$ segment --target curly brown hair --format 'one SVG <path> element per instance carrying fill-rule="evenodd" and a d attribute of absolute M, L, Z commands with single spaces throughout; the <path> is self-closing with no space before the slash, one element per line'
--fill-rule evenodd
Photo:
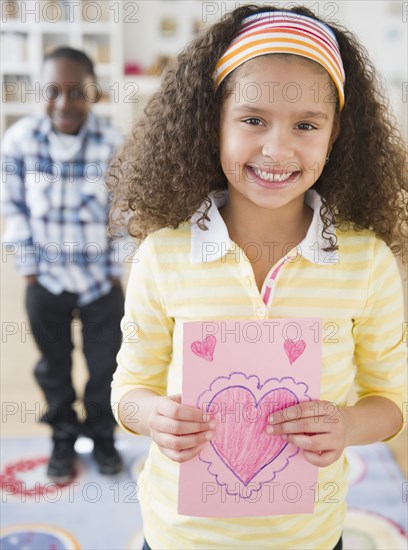
<path fill-rule="evenodd" d="M 227 188 L 227 180 L 220 163 L 219 126 L 221 108 L 226 96 L 229 76 L 215 92 L 212 76 L 216 63 L 229 45 L 245 17 L 257 13 L 280 9 L 270 6 L 245 5 L 236 9 L 187 46 L 164 75 L 159 91 L 152 96 L 140 120 L 110 166 L 107 182 L 112 198 L 110 221 L 111 235 L 121 225 L 126 225 L 130 235 L 142 239 L 155 230 L 165 227 L 176 228 L 181 222 L 189 220 L 204 201 L 206 206 L 199 221 L 200 228 L 204 229 L 211 203 L 208 195 L 212 190 Z M 341 132 L 332 149 L 330 161 L 313 186 L 322 196 L 323 234 L 331 239 L 333 249 L 337 243 L 326 233 L 330 223 L 342 228 L 371 229 L 398 254 L 407 238 L 408 218 L 408 176 L 405 146 L 375 70 L 364 49 L 346 28 L 322 21 L 330 27 L 337 37 L 346 75 L 345 92 L 345 105 L 341 113 Z M 319 19 L 306 7 L 297 7 L 286 11 Z"/>

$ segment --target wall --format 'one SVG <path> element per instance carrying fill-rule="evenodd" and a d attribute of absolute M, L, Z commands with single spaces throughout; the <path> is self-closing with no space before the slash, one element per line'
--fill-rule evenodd
<path fill-rule="evenodd" d="M 367 0 L 343 0 L 338 2 L 306 1 L 300 3 L 312 9 L 318 15 L 327 21 L 342 25 L 354 32 L 365 47 L 383 79 L 392 104 L 393 109 L 405 135 L 407 135 L 408 121 L 407 97 L 408 93 L 407 23 L 408 13 L 407 2 Z M 229 1 L 212 2 L 193 0 L 156 0 L 150 1 L 138 2 L 137 22 L 124 23 L 124 55 L 127 62 L 139 62 L 145 70 L 152 65 L 158 54 L 174 55 L 179 52 L 192 37 L 192 19 L 199 18 L 203 25 L 211 23 L 227 12 L 247 2 Z M 179 27 L 175 37 L 163 37 L 160 32 L 160 19 L 166 15 L 177 18 Z M 293 2 L 273 2 L 274 7 L 289 8 L 299 3 Z M 270 4 L 267 2 L 256 2 L 260 5 Z"/>

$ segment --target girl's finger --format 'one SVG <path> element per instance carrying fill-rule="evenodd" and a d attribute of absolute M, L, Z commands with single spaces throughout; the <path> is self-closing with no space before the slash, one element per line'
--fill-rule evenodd
<path fill-rule="evenodd" d="M 326 423 L 336 423 L 339 421 L 336 417 L 339 408 L 336 403 L 325 401 L 313 401 L 309 402 L 303 402 L 274 412 L 268 417 L 268 422 L 274 425 L 286 422 L 294 422 L 302 418 L 311 418 L 317 421 L 321 418 L 326 418 Z"/>
<path fill-rule="evenodd" d="M 324 451 L 320 453 L 316 453 L 309 451 L 303 450 L 303 454 L 306 460 L 313 465 L 320 467 L 325 467 L 330 465 L 340 458 L 341 454 L 336 451 Z"/>
<path fill-rule="evenodd" d="M 333 431 L 332 425 L 325 423 L 323 418 L 317 419 L 305 417 L 295 421 L 289 421 L 271 425 L 267 425 L 266 429 L 266 433 L 272 435 L 277 435 L 299 433 L 307 434 L 324 433 L 329 433 Z"/>
<path fill-rule="evenodd" d="M 157 409 L 156 409 L 159 414 L 177 420 L 195 422 L 201 423 L 203 420 L 203 412 L 198 408 L 180 404 L 180 396 L 176 396 L 171 396 L 158 400 Z"/>
<path fill-rule="evenodd" d="M 340 443 L 339 438 L 335 438 L 330 434 L 322 434 L 310 436 L 303 434 L 290 434 L 282 436 L 284 440 L 304 450 L 309 451 L 315 453 L 320 453 L 330 451 L 336 451 Z"/>
<path fill-rule="evenodd" d="M 212 433 L 208 432 L 197 434 L 186 435 L 180 436 L 160 432 L 156 432 L 154 439 L 157 444 L 162 447 L 178 452 L 189 449 L 197 447 L 202 445 L 209 441 L 212 437 Z"/>
<path fill-rule="evenodd" d="M 185 449 L 181 451 L 177 451 L 170 449 L 160 447 L 160 449 L 167 457 L 176 462 L 179 463 L 185 462 L 195 457 L 202 449 L 205 444 L 189 449 Z"/>
<path fill-rule="evenodd" d="M 206 432 L 215 427 L 215 421 L 205 422 L 193 422 L 176 420 L 162 415 L 158 415 L 153 419 L 151 424 L 152 428 L 158 431 L 179 436 L 189 434 L 197 434 L 202 432 Z"/>

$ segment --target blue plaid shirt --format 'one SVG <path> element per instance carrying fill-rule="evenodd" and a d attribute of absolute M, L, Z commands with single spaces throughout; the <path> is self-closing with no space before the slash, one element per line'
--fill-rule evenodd
<path fill-rule="evenodd" d="M 78 136 L 81 143 L 71 157 L 51 158 L 51 124 L 48 116 L 23 118 L 6 132 L 3 139 L 2 178 L 2 213 L 6 220 L 6 229 L 3 242 L 9 253 L 14 252 L 16 270 L 23 275 L 36 275 L 39 282 L 52 293 L 58 294 L 64 291 L 78 293 L 78 306 L 90 303 L 110 291 L 112 286 L 111 277 L 121 277 L 123 266 L 120 251 L 120 241 L 108 238 L 106 228 L 108 217 L 108 193 L 105 187 L 104 178 L 109 162 L 122 139 L 120 133 L 111 126 L 90 113 Z"/>

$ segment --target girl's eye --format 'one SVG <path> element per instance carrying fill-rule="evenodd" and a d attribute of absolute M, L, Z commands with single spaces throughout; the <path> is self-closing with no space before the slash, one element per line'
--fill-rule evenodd
<path fill-rule="evenodd" d="M 309 123 L 301 123 L 297 125 L 298 128 L 302 130 L 310 131 L 311 130 L 316 129 L 316 127 Z"/>
<path fill-rule="evenodd" d="M 253 117 L 243 120 L 244 123 L 251 125 L 258 125 L 262 124 L 262 121 L 259 119 L 255 117 Z"/>

